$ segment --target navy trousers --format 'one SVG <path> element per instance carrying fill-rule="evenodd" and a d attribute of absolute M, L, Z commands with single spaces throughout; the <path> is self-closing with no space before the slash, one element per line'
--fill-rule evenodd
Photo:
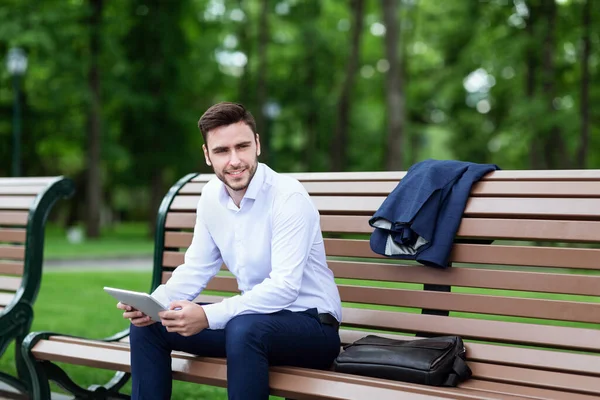
<path fill-rule="evenodd" d="M 170 333 L 159 323 L 140 328 L 131 325 L 130 343 L 131 348 L 132 400 L 170 399 L 172 387 L 171 366 L 171 351 L 176 350 L 209 357 L 227 357 L 228 399 L 233 400 L 267 400 L 269 396 L 268 365 L 283 365 L 304 367 L 318 369 L 328 369 L 340 351 L 340 339 L 337 331 L 334 327 L 320 323 L 316 309 L 311 309 L 303 312 L 282 311 L 271 314 L 252 314 L 239 316 L 232 319 L 223 330 L 204 330 L 193 336 L 185 337 L 175 333 Z"/>

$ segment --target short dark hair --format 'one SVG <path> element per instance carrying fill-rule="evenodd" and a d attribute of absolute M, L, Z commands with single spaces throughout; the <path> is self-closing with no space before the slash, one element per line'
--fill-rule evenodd
<path fill-rule="evenodd" d="M 256 123 L 252 114 L 241 104 L 229 102 L 220 102 L 210 107 L 197 122 L 205 143 L 207 143 L 207 135 L 209 131 L 218 127 L 234 124 L 239 122 L 243 122 L 250 127 L 253 133 L 257 134 L 256 129 Z"/>

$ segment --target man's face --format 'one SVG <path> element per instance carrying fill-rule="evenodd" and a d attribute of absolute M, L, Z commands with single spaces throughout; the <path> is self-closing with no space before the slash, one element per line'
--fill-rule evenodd
<path fill-rule="evenodd" d="M 260 155 L 260 143 L 257 135 L 253 133 L 250 127 L 243 122 L 239 122 L 234 124 L 223 126 L 210 130 L 207 134 L 206 143 L 203 147 L 205 158 L 207 165 L 211 166 L 219 179 L 227 186 L 229 190 L 243 195 L 256 171 L 258 163 L 257 156 Z"/>

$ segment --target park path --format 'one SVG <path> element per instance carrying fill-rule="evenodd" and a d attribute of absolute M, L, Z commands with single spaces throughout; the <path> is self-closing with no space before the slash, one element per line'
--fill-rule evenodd
<path fill-rule="evenodd" d="M 45 260 L 43 268 L 51 270 L 127 270 L 148 271 L 152 271 L 153 261 L 152 256 L 140 256 L 136 257 L 122 257 L 93 259 L 89 258 L 73 259 L 53 259 Z"/>

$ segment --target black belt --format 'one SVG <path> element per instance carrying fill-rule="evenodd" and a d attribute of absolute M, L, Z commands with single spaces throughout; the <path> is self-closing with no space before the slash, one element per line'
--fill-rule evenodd
<path fill-rule="evenodd" d="M 337 330 L 339 329 L 339 323 L 335 317 L 328 313 L 321 313 L 317 315 L 321 323 L 324 324 L 332 326 Z"/>

